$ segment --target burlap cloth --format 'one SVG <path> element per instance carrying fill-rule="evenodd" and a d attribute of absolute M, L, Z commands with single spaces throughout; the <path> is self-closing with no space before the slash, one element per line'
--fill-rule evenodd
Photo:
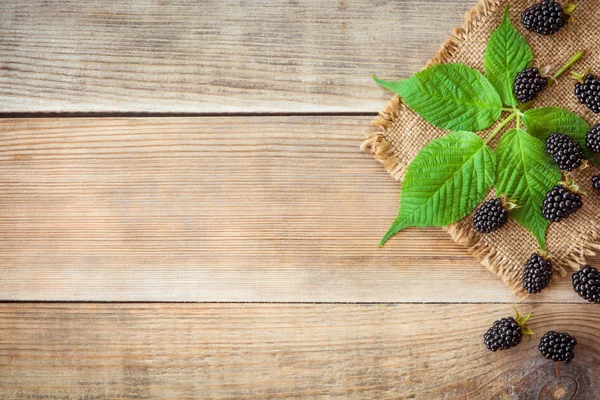
<path fill-rule="evenodd" d="M 463 26 L 456 29 L 428 65 L 439 63 L 464 63 L 484 73 L 483 60 L 486 44 L 491 34 L 500 24 L 506 4 L 511 4 L 510 15 L 514 25 L 523 33 L 534 53 L 534 63 L 541 65 L 555 64 L 559 67 L 578 51 L 585 50 L 586 55 L 571 69 L 582 73 L 589 66 L 595 74 L 600 74 L 600 0 L 585 0 L 577 1 L 580 5 L 573 15 L 575 21 L 570 23 L 557 34 L 552 36 L 544 36 L 526 31 L 520 23 L 520 11 L 541 0 L 481 0 L 466 16 Z M 362 150 L 371 153 L 381 162 L 394 179 L 401 181 L 407 166 L 424 145 L 448 132 L 432 126 L 412 111 L 396 95 L 372 123 L 374 127 L 362 145 Z M 454 240 L 462 244 L 489 270 L 499 276 L 519 297 L 524 295 L 521 285 L 521 276 L 524 263 L 539 248 L 533 236 L 512 220 L 503 228 L 491 234 L 481 235 L 472 228 L 472 214 L 461 221 L 446 228 Z M 595 255 L 600 248 L 599 228 L 600 224 L 600 199 L 591 186 L 591 176 L 599 173 L 597 168 L 591 167 L 571 175 L 588 196 L 584 197 L 582 209 L 565 220 L 551 224 L 547 234 L 547 244 L 556 272 L 563 276 L 570 270 L 578 270 L 588 256 Z M 573 93 L 574 82 L 567 74 L 560 77 L 557 85 L 551 85 L 533 102 L 532 107 L 556 106 L 563 107 L 580 115 L 592 126 L 600 121 L 600 115 L 595 115 L 584 106 L 578 103 Z M 478 133 L 485 138 L 494 127 Z M 396 235 L 411 235 L 410 228 Z M 399 78 L 391 76 L 380 76 L 389 80 Z"/>

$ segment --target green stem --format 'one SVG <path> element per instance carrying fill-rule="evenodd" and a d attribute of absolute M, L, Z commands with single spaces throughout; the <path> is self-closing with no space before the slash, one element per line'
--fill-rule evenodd
<path fill-rule="evenodd" d="M 515 114 L 517 115 L 516 124 L 516 129 L 517 131 L 520 130 L 520 116 L 519 114 Z"/>
<path fill-rule="evenodd" d="M 515 113 L 513 113 L 501 122 L 487 138 L 485 139 L 484 144 L 488 144 L 506 125 L 516 117 L 519 115 Z"/>
<path fill-rule="evenodd" d="M 584 55 L 584 51 L 581 51 L 573 56 L 565 65 L 554 74 L 553 79 L 557 79 L 577 61 Z"/>

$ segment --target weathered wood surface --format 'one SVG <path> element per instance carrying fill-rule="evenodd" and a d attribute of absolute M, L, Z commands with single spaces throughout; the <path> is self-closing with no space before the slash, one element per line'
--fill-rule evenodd
<path fill-rule="evenodd" d="M 2 0 L 0 4 L 0 112 L 182 112 L 205 113 L 256 112 L 378 112 L 390 96 L 371 81 L 371 75 L 376 73 L 387 78 L 403 78 L 421 69 L 456 25 L 461 23 L 463 14 L 474 5 L 474 0 L 413 0 L 391 1 L 337 0 L 252 0 L 179 0 L 171 1 L 137 0 L 133 2 L 92 1 Z"/>
<path fill-rule="evenodd" d="M 397 211 L 398 186 L 374 160 L 357 149 L 371 117 L 257 116 L 194 118 L 140 118 L 39 119 L 40 113 L 100 112 L 131 113 L 376 113 L 390 96 L 371 82 L 370 74 L 401 78 L 420 69 L 475 1 L 469 0 L 335 1 L 315 0 L 75 2 L 0 1 L 0 116 L 28 113 L 37 118 L 0 119 L 0 300 L 139 301 L 131 304 L 0 303 L 0 399 L 214 398 L 219 399 L 331 398 L 416 399 L 600 399 L 598 308 L 581 302 L 564 278 L 551 289 L 519 306 L 522 312 L 535 311 L 532 327 L 539 335 L 509 351 L 494 354 L 484 350 L 480 336 L 495 319 L 511 314 L 515 297 L 440 229 L 414 229 L 397 236 L 381 250 L 375 246 Z M 575 362 L 567 366 L 545 361 L 535 348 L 541 335 L 550 329 L 568 331 L 579 339 Z M 305 302 L 396 302 L 405 304 L 151 304 L 147 301 Z"/>
<path fill-rule="evenodd" d="M 0 304 L 0 399 L 38 398 L 51 399 L 159 398 L 201 399 L 313 399 L 317 398 L 380 399 L 575 399 L 600 400 L 600 338 L 596 327 L 600 312 L 595 305 L 546 305 L 522 306 L 522 312 L 535 312 L 531 327 L 538 333 L 530 340 L 525 339 L 517 348 L 497 353 L 488 352 L 481 342 L 483 334 L 493 320 L 512 313 L 510 305 L 373 305 L 141 304 L 122 305 L 100 304 Z M 566 330 L 578 339 L 575 360 L 570 365 L 556 364 L 543 358 L 535 348 L 542 334 L 549 330 Z"/>
<path fill-rule="evenodd" d="M 515 301 L 508 289 L 440 229 L 409 229 L 378 250 L 377 242 L 396 215 L 399 187 L 371 157 L 358 151 L 362 133 L 368 127 L 369 117 L 231 117 L 227 118 L 29 119 L 0 119 L 0 300 L 198 301 L 438 302 L 459 301 L 482 302 Z M 568 278 L 560 281 L 556 288 L 528 301 L 581 301 L 569 287 Z"/>

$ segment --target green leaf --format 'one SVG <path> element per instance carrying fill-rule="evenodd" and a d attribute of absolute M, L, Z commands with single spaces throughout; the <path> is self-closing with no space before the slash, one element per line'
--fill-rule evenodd
<path fill-rule="evenodd" d="M 484 66 L 486 74 L 489 80 L 498 92 L 504 104 L 515 107 L 518 103 L 514 95 L 513 88 L 514 81 L 517 74 L 524 69 L 530 66 L 533 56 L 532 50 L 523 36 L 513 25 L 510 20 L 509 11 L 509 6 L 507 6 L 505 11 L 503 20 L 501 24 L 492 34 L 487 44 L 484 59 Z"/>
<path fill-rule="evenodd" d="M 440 128 L 458 131 L 477 131 L 485 129 L 494 123 L 499 117 L 502 111 L 502 103 L 500 97 L 492 85 L 483 74 L 474 69 L 463 64 L 439 64 L 428 68 L 407 79 L 393 82 L 384 81 L 374 77 L 373 79 L 380 85 L 399 94 L 408 106 L 431 124 Z"/>
<path fill-rule="evenodd" d="M 592 154 L 587 148 L 585 142 L 586 133 L 590 130 L 589 124 L 580 116 L 570 111 L 556 107 L 539 108 L 527 110 L 524 114 L 523 121 L 528 133 L 544 141 L 546 140 L 550 133 L 562 133 L 568 135 L 580 143 L 585 152 L 586 158 L 591 158 Z"/>
<path fill-rule="evenodd" d="M 497 148 L 498 164 L 495 188 L 498 195 L 504 194 L 518 205 L 509 213 L 512 218 L 531 232 L 537 240 L 541 248 L 545 250 L 545 237 L 549 222 L 543 216 L 541 212 L 542 203 L 547 192 L 561 180 L 561 172 L 548 155 L 543 142 L 521 130 L 513 129 L 505 134 L 501 139 Z"/>
<path fill-rule="evenodd" d="M 409 165 L 403 183 L 399 214 L 379 245 L 381 245 L 397 232 L 410 226 L 445 226 L 460 220 L 471 212 L 482 200 L 494 183 L 495 173 L 495 156 L 492 150 L 486 146 L 480 137 L 470 132 L 453 132 L 426 145 Z"/>

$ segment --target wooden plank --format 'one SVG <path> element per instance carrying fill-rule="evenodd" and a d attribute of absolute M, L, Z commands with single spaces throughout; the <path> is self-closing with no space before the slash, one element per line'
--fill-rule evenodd
<path fill-rule="evenodd" d="M 189 304 L 15 304 L 0 304 L 0 399 L 44 398 L 49 399 L 203 398 L 224 399 L 330 398 L 417 399 L 600 399 L 600 339 L 597 333 L 598 307 L 591 305 L 544 305 L 522 306 L 522 312 L 534 311 L 531 327 L 538 333 L 530 340 L 526 339 L 515 349 L 492 353 L 482 345 L 482 335 L 494 320 L 512 314 L 510 305 L 325 305 Z M 572 364 L 556 364 L 542 357 L 536 347 L 542 334 L 550 330 L 567 331 L 578 339 Z"/>
<path fill-rule="evenodd" d="M 476 0 L 403 0 L 399 1 L 329 0 L 268 0 L 250 1 L 228 0 L 180 0 L 170 1 L 138 0 L 134 2 L 85 1 L 5 0 L 0 3 L 0 112 L 182 112 L 205 113 L 236 112 L 377 112 L 385 103 L 390 94 L 374 85 L 370 77 L 375 73 L 388 78 L 406 77 L 421 69 L 456 25 L 461 25 L 464 13 L 474 6 Z"/>
<path fill-rule="evenodd" d="M 411 229 L 396 237 L 380 250 L 376 243 L 397 214 L 398 186 L 372 157 L 358 151 L 363 131 L 367 128 L 370 117 L 253 117 L 249 118 L 0 119 L 0 300 L 192 301 L 441 302 L 454 301 L 481 302 L 516 301 L 504 286 L 440 229 Z M 581 301 L 569 287 L 569 279 L 562 279 L 556 288 L 529 301 Z"/>

